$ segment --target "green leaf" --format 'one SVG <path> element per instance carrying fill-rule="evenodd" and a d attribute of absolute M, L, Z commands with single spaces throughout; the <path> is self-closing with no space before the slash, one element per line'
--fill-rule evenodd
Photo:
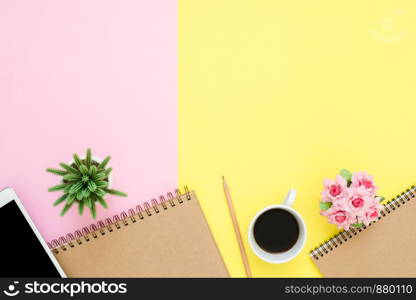
<path fill-rule="evenodd" d="M 74 161 L 77 166 L 80 167 L 82 164 L 82 162 L 78 155 L 75 153 L 74 152 L 73 157 Z"/>
<path fill-rule="evenodd" d="M 96 184 L 97 187 L 102 188 L 106 188 L 108 186 L 108 182 L 106 181 L 98 181 Z"/>
<path fill-rule="evenodd" d="M 52 173 L 56 175 L 63 176 L 67 174 L 67 172 L 63 170 L 55 169 L 51 168 L 47 168 L 46 171 Z"/>
<path fill-rule="evenodd" d="M 340 175 L 347 181 L 348 185 L 351 183 L 352 177 L 352 173 L 349 171 L 345 169 L 343 169 L 340 171 Z"/>
<path fill-rule="evenodd" d="M 93 177 L 97 172 L 97 167 L 94 165 L 92 165 L 89 169 L 89 175 Z"/>
<path fill-rule="evenodd" d="M 77 175 L 81 174 L 80 173 L 78 170 L 64 163 L 60 163 L 60 166 L 66 170 L 70 173 Z"/>
<path fill-rule="evenodd" d="M 83 199 L 85 199 L 91 196 L 89 195 L 91 194 L 89 189 L 85 189 L 81 192 L 83 192 L 83 196 L 82 194 Z"/>
<path fill-rule="evenodd" d="M 64 176 L 63 175 L 63 179 L 67 181 L 78 181 L 82 179 L 83 178 L 79 175 L 72 174 L 68 174 Z"/>
<path fill-rule="evenodd" d="M 386 198 L 381 196 L 376 196 L 377 200 L 380 202 L 384 201 Z"/>
<path fill-rule="evenodd" d="M 89 169 L 86 167 L 88 166 L 82 165 L 79 167 L 80 172 L 84 175 L 89 175 Z"/>
<path fill-rule="evenodd" d="M 105 169 L 106 165 L 107 165 L 111 158 L 111 156 L 108 156 L 99 164 L 98 169 Z"/>
<path fill-rule="evenodd" d="M 106 202 L 102 197 L 98 197 L 97 200 L 104 208 L 108 208 L 108 206 Z"/>
<path fill-rule="evenodd" d="M 69 194 L 67 198 L 67 205 L 71 205 L 69 204 L 73 205 L 71 204 L 75 201 L 76 197 L 75 194 Z"/>
<path fill-rule="evenodd" d="M 330 202 L 320 202 L 320 209 L 324 211 L 328 210 L 332 205 L 332 203 Z"/>
<path fill-rule="evenodd" d="M 83 201 L 79 201 L 78 212 L 79 210 L 79 215 L 82 215 L 85 202 Z"/>
<path fill-rule="evenodd" d="M 69 194 L 63 194 L 61 197 L 56 200 L 53 204 L 53 206 L 56 206 L 65 201 L 68 195 Z"/>
<path fill-rule="evenodd" d="M 70 204 L 65 205 L 65 206 L 61 212 L 61 214 L 59 215 L 64 216 L 67 211 L 69 210 L 73 203 L 73 202 Z"/>
<path fill-rule="evenodd" d="M 92 197 L 88 198 L 85 200 L 83 201 L 85 201 L 85 205 L 89 208 L 91 209 L 92 207 L 92 202 L 93 202 L 91 198 Z"/>
<path fill-rule="evenodd" d="M 91 214 L 94 220 L 96 217 L 96 210 L 95 201 L 92 201 L 92 207 L 90 208 L 91 212 Z"/>
<path fill-rule="evenodd" d="M 86 164 L 87 168 L 91 168 L 90 167 L 92 163 L 92 156 L 91 149 L 89 148 L 87 149 L 86 158 Z"/>
<path fill-rule="evenodd" d="M 110 194 L 120 196 L 122 197 L 126 197 L 129 196 L 125 193 L 117 190 L 111 189 L 109 189 L 105 188 L 104 191 Z"/>
<path fill-rule="evenodd" d="M 99 172 L 92 177 L 94 181 L 98 181 L 102 180 L 106 178 L 106 176 L 105 172 L 99 171 L 101 172 Z"/>
<path fill-rule="evenodd" d="M 66 187 L 65 187 L 63 191 L 65 192 L 63 193 L 69 193 L 69 192 L 72 187 L 74 183 L 68 183 Z"/>
<path fill-rule="evenodd" d="M 365 224 L 361 223 L 355 223 L 351 225 L 355 228 L 360 228 Z"/>
<path fill-rule="evenodd" d="M 81 190 L 84 184 L 83 182 L 78 182 L 74 184 L 73 184 L 70 190 L 69 191 L 70 194 L 74 194 L 78 193 L 79 190 Z"/>
<path fill-rule="evenodd" d="M 106 177 L 108 177 L 110 173 L 111 173 L 113 169 L 111 167 L 107 169 L 106 168 L 105 173 Z"/>
<path fill-rule="evenodd" d="M 76 199 L 80 201 L 83 199 L 84 192 L 82 189 L 80 190 L 76 193 Z"/>
<path fill-rule="evenodd" d="M 96 186 L 95 182 L 91 181 L 88 181 L 88 188 L 90 192 L 94 192 L 97 188 L 97 184 Z"/>
<path fill-rule="evenodd" d="M 95 192 L 96 195 L 100 197 L 104 197 L 106 193 L 103 189 L 99 188 L 97 188 Z"/>
<path fill-rule="evenodd" d="M 50 192 L 64 190 L 67 185 L 68 184 L 59 184 L 61 185 L 57 185 L 52 187 L 47 190 Z"/>

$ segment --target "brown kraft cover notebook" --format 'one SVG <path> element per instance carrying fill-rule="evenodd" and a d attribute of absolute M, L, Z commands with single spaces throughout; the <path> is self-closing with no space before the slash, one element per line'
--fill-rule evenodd
<path fill-rule="evenodd" d="M 416 217 L 416 188 L 413 187 L 385 204 L 379 219 L 368 226 L 358 229 L 351 229 L 347 231 L 343 231 L 313 250 L 310 255 L 324 277 L 416 277 L 416 236 L 415 231 Z"/>
<path fill-rule="evenodd" d="M 189 192 L 186 188 L 186 192 L 183 196 L 177 189 L 175 196 L 169 192 L 166 200 L 162 195 L 157 202 L 156 199 L 114 217 L 82 229 L 52 242 L 50 246 L 53 250 L 55 256 L 68 277 L 229 277 L 228 272 L 206 221 L 194 192 Z"/>

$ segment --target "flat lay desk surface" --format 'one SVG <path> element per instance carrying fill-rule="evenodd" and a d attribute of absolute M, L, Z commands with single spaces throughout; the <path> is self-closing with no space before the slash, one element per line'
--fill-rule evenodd
<path fill-rule="evenodd" d="M 294 206 L 304 217 L 308 230 L 307 246 L 295 260 L 281 265 L 268 264 L 255 257 L 245 240 L 253 276 L 290 277 L 321 276 L 307 255 L 310 249 L 338 230 L 320 216 L 318 203 L 324 177 L 333 177 L 341 168 L 372 173 L 380 187 L 379 195 L 391 197 L 416 182 L 414 151 L 414 112 L 416 108 L 414 82 L 416 39 L 416 4 L 412 1 L 352 1 L 341 3 L 328 0 L 300 1 L 180 0 L 177 7 L 160 0 L 144 5 L 130 0 L 119 6 L 110 1 L 91 2 L 79 10 L 82 0 L 65 5 L 51 2 L 24 12 L 15 4 L 0 4 L 0 38 L 4 46 L 0 50 L 0 97 L 4 114 L 0 119 L 3 138 L 0 145 L 0 172 L 0 184 L 15 187 L 46 240 L 91 222 L 89 216 L 79 217 L 75 211 L 60 219 L 59 209 L 50 207 L 56 196 L 46 191 L 57 179 L 43 170 L 70 159 L 72 152 L 81 152 L 90 146 L 98 156 L 113 155 L 114 187 L 129 193 L 129 198 L 109 201 L 110 210 L 99 209 L 99 218 L 132 206 L 143 197 L 145 201 L 179 185 L 187 184 L 197 192 L 203 209 L 232 276 L 244 276 L 244 271 L 223 192 L 221 177 L 226 176 L 244 238 L 251 219 L 257 211 L 268 205 L 281 202 L 290 187 L 298 190 L 298 197 Z"/>

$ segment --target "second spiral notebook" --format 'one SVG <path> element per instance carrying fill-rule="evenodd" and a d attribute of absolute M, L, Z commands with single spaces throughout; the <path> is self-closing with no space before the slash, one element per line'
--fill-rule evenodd
<path fill-rule="evenodd" d="M 158 202 L 155 198 L 151 203 L 146 203 L 143 207 L 139 206 L 135 209 L 105 221 L 52 241 L 50 245 L 55 255 L 68 277 L 228 277 L 228 273 L 219 251 L 200 207 L 195 192 L 186 190 L 183 196 L 177 189 L 175 197 L 170 192 L 167 199 L 161 196 Z"/>
<path fill-rule="evenodd" d="M 378 220 L 362 228 L 343 231 L 313 250 L 310 255 L 313 260 L 325 277 L 416 277 L 416 237 L 415 233 L 416 197 L 416 188 L 413 187 L 385 204 Z"/>

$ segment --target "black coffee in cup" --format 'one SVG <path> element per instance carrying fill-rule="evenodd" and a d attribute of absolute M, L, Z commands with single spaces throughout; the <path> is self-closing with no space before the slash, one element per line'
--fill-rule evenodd
<path fill-rule="evenodd" d="M 274 208 L 266 211 L 258 217 L 255 223 L 253 231 L 255 240 L 260 247 L 265 251 L 271 253 L 278 253 L 285 252 L 292 248 L 298 240 L 299 234 L 299 226 L 295 216 L 286 210 L 278 208 Z"/>

